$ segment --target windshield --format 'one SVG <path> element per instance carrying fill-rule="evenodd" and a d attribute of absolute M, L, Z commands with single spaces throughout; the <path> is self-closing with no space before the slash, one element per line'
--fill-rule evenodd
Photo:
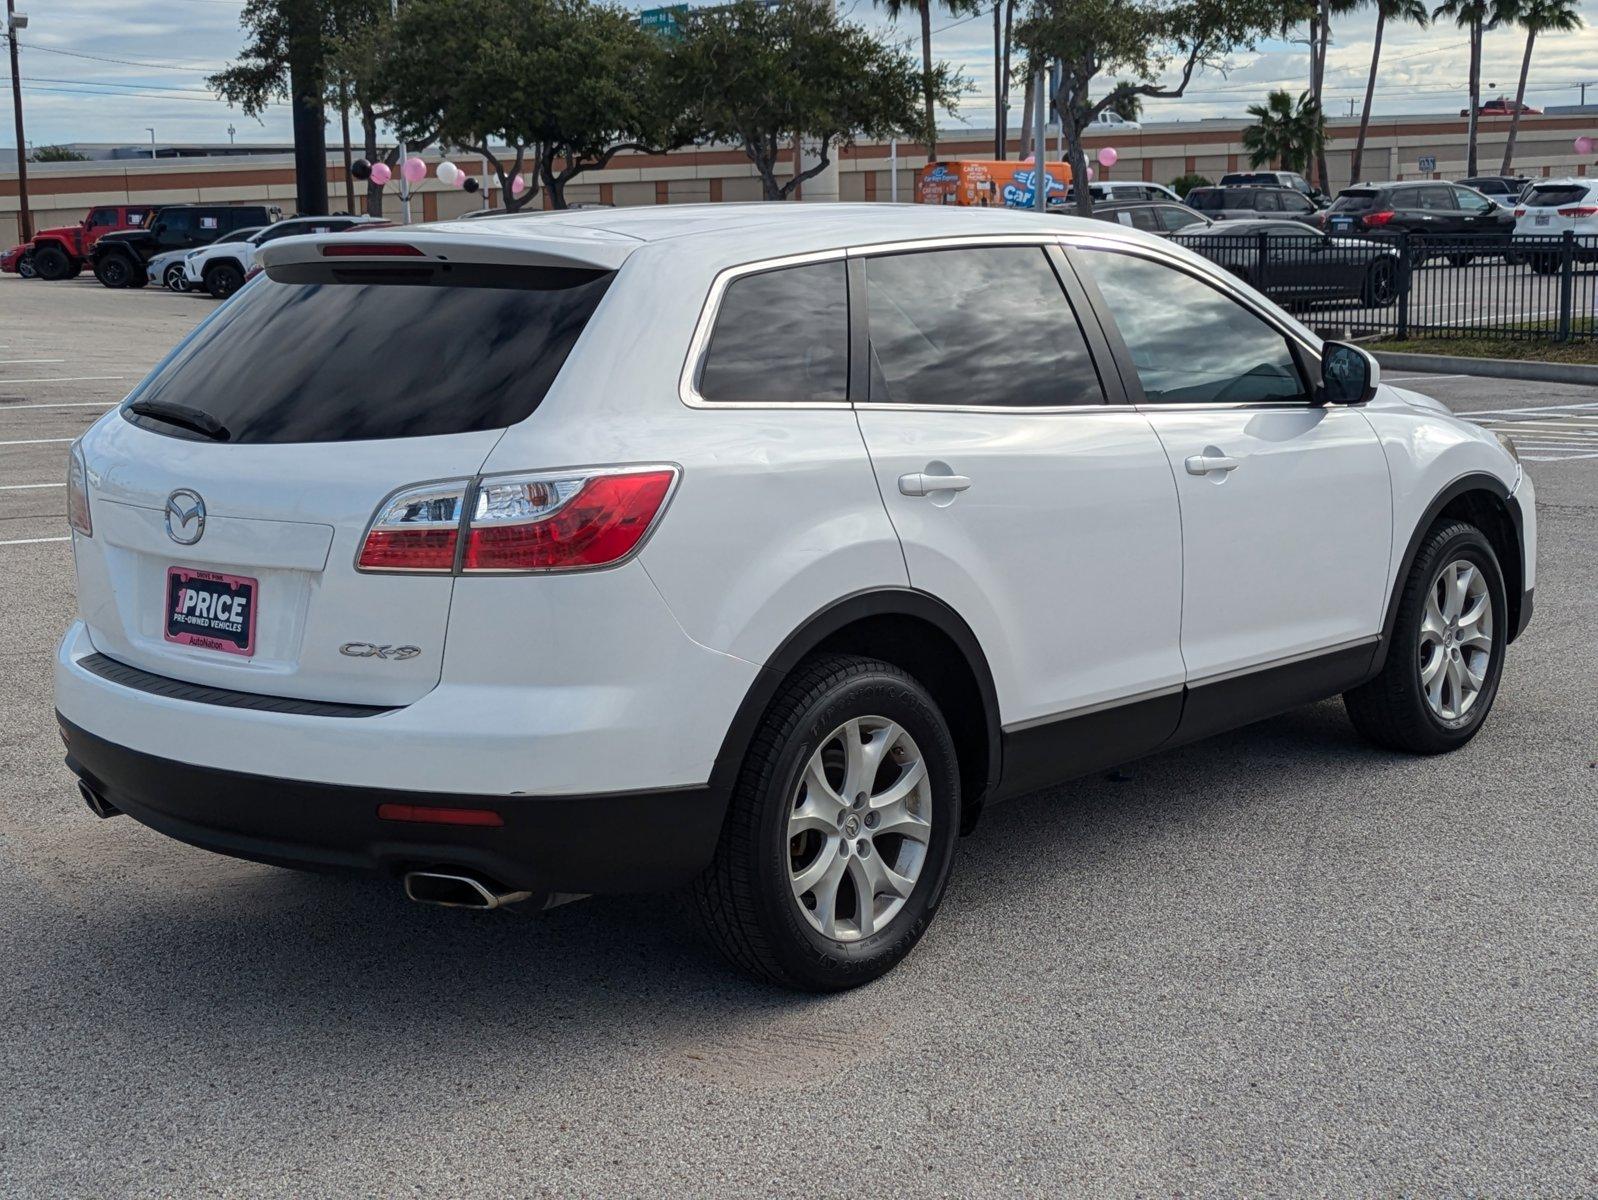
<path fill-rule="evenodd" d="M 1375 190 L 1345 190 L 1337 196 L 1330 207 L 1330 212 L 1364 212 L 1374 207 L 1378 194 Z"/>
<path fill-rule="evenodd" d="M 445 284 L 434 271 L 335 269 L 333 281 L 280 282 L 266 277 L 244 289 L 206 321 L 128 397 L 123 417 L 154 432 L 191 437 L 194 433 L 157 418 L 129 411 L 134 406 L 199 414 L 218 440 L 239 444 L 344 441 L 450 434 L 505 427 L 525 419 L 541 401 L 614 276 L 611 272 L 577 269 L 473 268 L 454 265 Z"/>
<path fill-rule="evenodd" d="M 1565 205 L 1576 204 L 1586 199 L 1588 189 L 1582 185 L 1558 184 L 1535 185 L 1524 199 L 1527 206 L 1546 207 L 1556 207 Z"/>

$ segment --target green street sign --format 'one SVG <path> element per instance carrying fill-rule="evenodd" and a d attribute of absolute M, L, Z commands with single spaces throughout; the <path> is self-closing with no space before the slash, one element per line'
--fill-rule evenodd
<path fill-rule="evenodd" d="M 682 24 L 689 10 L 687 5 L 671 6 L 644 10 L 639 13 L 638 22 L 641 29 L 656 33 L 665 38 L 675 40 L 682 35 Z"/>

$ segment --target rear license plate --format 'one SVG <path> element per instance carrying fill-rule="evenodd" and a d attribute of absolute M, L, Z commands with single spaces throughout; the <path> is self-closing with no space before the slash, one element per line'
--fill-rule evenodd
<path fill-rule="evenodd" d="M 1547 226 L 1550 222 L 1550 218 L 1548 214 L 1537 214 L 1534 219 L 1534 223 L 1539 226 Z"/>
<path fill-rule="evenodd" d="M 1352 218 L 1334 218 L 1332 222 L 1332 227 L 1337 230 L 1342 231 L 1346 231 L 1352 228 Z"/>
<path fill-rule="evenodd" d="M 246 656 L 253 655 L 255 647 L 257 579 L 173 566 L 168 568 L 164 636 L 168 641 Z"/>

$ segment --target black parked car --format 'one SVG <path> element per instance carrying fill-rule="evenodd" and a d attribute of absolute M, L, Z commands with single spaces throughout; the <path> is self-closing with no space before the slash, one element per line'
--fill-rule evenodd
<path fill-rule="evenodd" d="M 97 241 L 89 253 L 95 277 L 107 288 L 142 287 L 148 283 L 146 265 L 157 253 L 208 245 L 228 233 L 241 228 L 270 225 L 280 214 L 278 208 L 261 205 L 172 205 L 159 209 L 144 228 L 106 234 Z"/>
<path fill-rule="evenodd" d="M 1093 218 L 1117 223 L 1163 236 L 1193 227 L 1208 228 L 1213 224 L 1207 217 L 1184 204 L 1172 202 L 1124 201 L 1094 204 Z"/>
<path fill-rule="evenodd" d="M 1397 250 L 1385 241 L 1328 235 L 1291 222 L 1255 220 L 1229 222 L 1206 229 L 1190 229 L 1172 235 L 1172 241 L 1198 253 L 1283 304 L 1352 298 L 1367 307 L 1381 307 L 1395 302 L 1408 279 Z"/>
<path fill-rule="evenodd" d="M 1318 210 L 1310 199 L 1296 190 L 1282 187 L 1245 187 L 1204 187 L 1191 189 L 1186 198 L 1186 203 L 1214 221 L 1247 220 L 1284 220 L 1308 223 L 1315 220 Z"/>
<path fill-rule="evenodd" d="M 1479 255 L 1506 255 L 1515 224 L 1514 212 L 1469 187 L 1442 181 L 1364 184 L 1342 190 L 1318 223 L 1331 234 L 1353 233 L 1393 239 L 1406 232 L 1410 235 L 1410 262 L 1415 266 L 1438 253 L 1455 266 L 1463 266 Z"/>
<path fill-rule="evenodd" d="M 1519 198 L 1531 181 L 1528 177 L 1508 176 L 1499 175 L 1461 179 L 1453 181 L 1456 185 L 1469 188 L 1501 204 L 1510 205 Z"/>

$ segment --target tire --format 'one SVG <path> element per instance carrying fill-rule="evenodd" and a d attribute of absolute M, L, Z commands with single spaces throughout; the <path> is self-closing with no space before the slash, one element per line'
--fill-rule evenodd
<path fill-rule="evenodd" d="M 162 275 L 162 285 L 174 293 L 187 291 L 187 284 L 183 265 L 179 263 L 168 264 Z"/>
<path fill-rule="evenodd" d="M 1489 541 L 1473 524 L 1444 518 L 1430 528 L 1403 583 L 1391 644 L 1382 671 L 1374 679 L 1344 694 L 1345 707 L 1358 733 L 1381 747 L 1417 754 L 1438 754 L 1466 744 L 1483 724 L 1495 700 L 1503 665 L 1509 617 L 1501 567 Z M 1452 608 L 1448 598 L 1437 604 L 1433 597 L 1447 589 L 1444 578 L 1462 564 L 1459 579 L 1472 579 L 1462 610 Z M 1433 676 L 1442 707 L 1428 697 L 1428 667 L 1440 659 L 1439 670 Z M 1473 653 L 1484 648 L 1489 657 L 1472 670 Z M 1479 675 L 1478 690 L 1471 696 L 1468 686 Z M 1465 622 L 1473 610 L 1486 615 Z M 1475 607 L 1482 597 L 1488 602 L 1484 610 Z M 1455 662 L 1465 669 L 1461 674 L 1451 670 Z"/>
<path fill-rule="evenodd" d="M 1456 267 L 1464 267 L 1469 265 L 1476 257 L 1474 253 L 1452 253 L 1447 255 L 1447 260 L 1450 265 Z"/>
<path fill-rule="evenodd" d="M 18 274 L 21 279 L 35 279 L 37 275 L 32 254 L 26 253 L 18 260 Z"/>
<path fill-rule="evenodd" d="M 1367 270 L 1360 298 L 1364 306 L 1373 308 L 1384 307 L 1393 303 L 1399 296 L 1399 273 L 1396 258 L 1384 255 L 1371 263 Z"/>
<path fill-rule="evenodd" d="M 134 277 L 138 272 L 129 256 L 123 253 L 111 253 L 100 258 L 94 264 L 94 273 L 97 280 L 104 286 L 110 288 L 123 288 L 131 286 Z"/>
<path fill-rule="evenodd" d="M 953 739 L 934 699 L 916 679 L 890 664 L 863 657 L 824 655 L 802 662 L 775 697 L 752 739 L 733 791 L 713 862 L 691 886 L 707 936 L 732 963 L 762 981 L 799 990 L 825 992 L 857 987 L 881 976 L 913 950 L 936 913 L 946 886 L 960 823 L 959 771 Z M 850 725 L 866 734 L 858 744 L 881 755 L 880 771 L 862 788 L 844 769 Z M 902 890 L 874 892 L 868 930 L 856 881 L 884 881 L 883 867 L 891 859 Z M 917 761 L 925 772 L 908 796 L 877 810 L 859 791 L 881 798 L 914 775 Z M 807 871 L 820 872 L 815 888 L 796 894 Z M 812 764 L 818 764 L 825 787 L 810 784 Z M 915 836 L 893 833 L 889 823 L 911 830 Z M 897 780 L 887 773 L 903 760 Z"/>
<path fill-rule="evenodd" d="M 205 270 L 203 279 L 205 288 L 214 299 L 224 300 L 237 291 L 244 281 L 244 275 L 237 265 L 229 261 L 214 264 Z"/>
<path fill-rule="evenodd" d="M 1545 253 L 1537 253 L 1529 255 L 1529 261 L 1533 272 L 1538 274 L 1549 275 L 1557 273 L 1560 268 L 1560 258 L 1557 254 Z"/>
<path fill-rule="evenodd" d="M 1420 238 L 1411 237 L 1409 252 L 1409 264 L 1412 269 L 1418 269 L 1425 265 L 1431 256 L 1431 252 Z"/>
<path fill-rule="evenodd" d="M 33 257 L 35 270 L 39 278 L 49 281 L 61 281 L 72 277 L 77 274 L 72 257 L 57 245 L 46 245 L 35 249 Z"/>

